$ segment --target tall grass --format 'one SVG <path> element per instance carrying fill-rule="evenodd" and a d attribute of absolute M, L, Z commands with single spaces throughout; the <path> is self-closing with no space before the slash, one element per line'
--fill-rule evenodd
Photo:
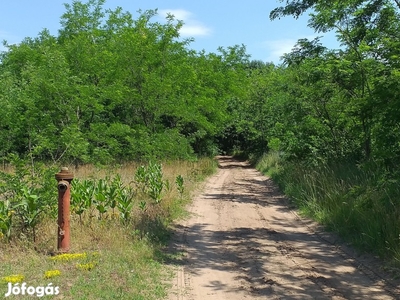
<path fill-rule="evenodd" d="M 373 253 L 400 265 L 400 188 L 398 179 L 389 177 L 387 173 L 376 164 L 372 164 L 362 167 L 357 165 L 353 162 L 330 165 L 324 165 L 316 167 L 308 167 L 298 163 L 284 162 L 277 153 L 271 153 L 263 156 L 257 164 L 259 170 L 271 176 L 281 189 L 298 207 L 302 213 L 318 221 L 329 229 L 338 233 L 346 240 L 362 251 Z"/>
<path fill-rule="evenodd" d="M 173 274 L 163 263 L 165 256 L 163 250 L 168 240 L 171 222 L 186 215 L 185 205 L 190 201 L 191 195 L 203 179 L 214 172 L 216 168 L 216 162 L 207 158 L 194 161 L 171 161 L 162 163 L 163 184 L 162 199 L 158 198 L 154 199 L 145 194 L 140 194 L 137 187 L 133 185 L 135 194 L 129 220 L 125 222 L 119 218 L 114 218 L 110 211 L 101 215 L 96 213 L 96 207 L 83 213 L 81 217 L 72 212 L 71 219 L 71 254 L 85 254 L 83 259 L 59 260 L 51 260 L 57 252 L 57 220 L 45 211 L 36 228 L 36 237 L 35 241 L 22 234 L 8 241 L 4 235 L 0 242 L 0 297 L 7 292 L 7 284 L 5 280 L 12 275 L 22 275 L 26 283 L 31 286 L 45 286 L 50 282 L 61 289 L 59 299 L 162 299 L 167 296 L 169 276 Z M 142 164 L 129 163 L 122 165 L 98 168 L 90 165 L 77 167 L 69 166 L 74 175 L 76 181 L 83 180 L 98 182 L 118 175 L 123 185 L 128 186 L 134 183 L 135 173 Z M 57 183 L 52 172 L 52 187 L 54 191 L 54 203 L 57 203 Z M 46 277 L 47 272 L 60 275 L 50 278 Z M 140 206 L 143 201 L 148 202 L 144 209 Z M 11 174 L 15 171 L 11 168 L 7 171 Z M 174 182 L 179 176 L 178 185 Z"/>

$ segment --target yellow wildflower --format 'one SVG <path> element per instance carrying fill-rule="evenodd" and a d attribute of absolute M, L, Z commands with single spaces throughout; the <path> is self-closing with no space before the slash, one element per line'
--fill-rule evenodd
<path fill-rule="evenodd" d="M 97 263 L 93 262 L 88 262 L 90 263 L 82 264 L 77 264 L 76 266 L 78 269 L 90 271 L 91 270 L 95 267 Z"/>
<path fill-rule="evenodd" d="M 12 275 L 8 276 L 2 277 L 2 281 L 8 283 L 20 283 L 24 280 L 24 276 L 22 275 Z"/>
<path fill-rule="evenodd" d="M 50 271 L 45 271 L 44 278 L 48 279 L 54 277 L 62 275 L 60 274 L 62 273 L 58 270 L 48 270 Z"/>
<path fill-rule="evenodd" d="M 69 261 L 77 259 L 83 259 L 87 257 L 87 254 L 85 253 L 78 253 L 72 254 L 67 253 L 58 255 L 55 256 L 50 258 L 51 260 L 56 261 Z"/>

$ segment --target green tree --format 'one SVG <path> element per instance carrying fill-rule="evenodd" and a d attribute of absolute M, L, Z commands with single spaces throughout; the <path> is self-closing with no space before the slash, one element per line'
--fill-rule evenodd
<path fill-rule="evenodd" d="M 393 82 L 397 82 L 398 57 L 396 46 L 399 40 L 398 1 L 350 1 L 287 1 L 286 6 L 278 7 L 270 13 L 272 19 L 290 15 L 297 17 L 309 9 L 313 10 L 308 24 L 318 32 L 323 33 L 330 30 L 335 30 L 342 45 L 342 49 L 335 51 L 326 51 L 318 41 L 300 40 L 292 52 L 284 57 L 284 61 L 288 67 L 299 74 L 299 88 L 301 105 L 311 101 L 310 109 L 306 114 L 308 119 L 314 119 L 313 124 L 322 123 L 322 127 L 318 127 L 318 140 L 326 140 L 315 149 L 319 151 L 326 145 L 323 157 L 329 157 L 328 152 L 335 153 L 332 157 L 345 156 L 366 160 L 373 159 L 382 159 L 387 162 L 391 160 L 397 161 L 399 157 L 393 146 L 398 140 L 397 134 L 391 129 L 399 124 L 399 119 L 390 113 L 397 108 L 397 88 L 392 89 L 389 96 L 384 90 Z M 315 136 L 308 132 L 307 137 Z M 329 129 L 324 133 L 325 126 Z M 308 92 L 306 86 L 310 86 Z"/>
<path fill-rule="evenodd" d="M 0 140 L 4 145 L 0 153 L 3 157 L 12 152 L 35 159 L 44 160 L 82 162 L 109 162 L 115 160 L 143 159 L 172 157 L 177 158 L 188 158 L 194 154 L 217 154 L 218 148 L 216 136 L 223 132 L 229 116 L 226 111 L 227 102 L 246 94 L 245 67 L 248 58 L 244 46 L 236 46 L 220 49 L 218 54 L 192 51 L 188 48 L 192 39 L 182 39 L 178 33 L 183 23 L 170 14 L 163 23 L 153 22 L 158 10 L 139 11 L 137 19 L 119 7 L 114 10 L 104 10 L 104 0 L 90 0 L 86 2 L 75 1 L 65 5 L 65 12 L 61 17 L 61 28 L 57 36 L 51 36 L 46 29 L 35 38 L 27 38 L 19 45 L 7 45 L 8 50 L 2 54 L 0 66 L 0 102 L 7 110 L 1 112 L 0 128 L 4 129 L 0 134 Z"/>

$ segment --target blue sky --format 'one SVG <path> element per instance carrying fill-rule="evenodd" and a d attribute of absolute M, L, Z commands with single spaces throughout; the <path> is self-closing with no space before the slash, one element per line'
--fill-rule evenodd
<path fill-rule="evenodd" d="M 177 19 L 182 20 L 185 24 L 180 33 L 184 37 L 192 37 L 196 40 L 189 47 L 199 51 L 203 49 L 207 52 L 216 52 L 219 46 L 225 47 L 244 44 L 252 59 L 278 63 L 281 55 L 290 51 L 298 39 L 303 38 L 311 39 L 317 36 L 307 25 L 308 15 L 304 16 L 297 20 L 289 17 L 273 21 L 269 20 L 269 14 L 272 9 L 280 5 L 280 1 L 270 0 L 153 0 L 108 0 L 104 7 L 114 9 L 119 6 L 137 16 L 137 10 L 158 9 L 159 16 L 152 21 L 161 21 L 166 12 L 174 14 Z M 52 35 L 57 35 L 60 28 L 60 17 L 65 10 L 63 3 L 71 3 L 73 0 L 16 0 L 10 1 L 0 0 L 0 41 L 5 40 L 11 44 L 17 43 L 26 37 L 36 37 L 42 29 L 47 28 Z M 330 48 L 338 48 L 334 33 L 330 33 L 322 39 L 324 45 Z M 1 45 L 0 50 L 5 50 Z"/>

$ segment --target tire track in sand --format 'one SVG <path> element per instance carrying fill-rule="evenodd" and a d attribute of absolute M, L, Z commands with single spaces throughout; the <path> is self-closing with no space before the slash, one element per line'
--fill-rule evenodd
<path fill-rule="evenodd" d="M 194 199 L 190 209 L 191 217 L 176 226 L 176 230 L 171 246 L 172 251 L 183 254 L 181 258 L 174 262 L 176 274 L 169 300 L 247 299 L 400 299 L 400 294 L 395 285 L 378 273 L 379 261 L 366 256 L 354 258 L 354 250 L 338 243 L 335 236 L 324 232 L 313 222 L 302 219 L 290 208 L 290 204 L 269 179 L 244 162 L 239 162 L 229 157 L 219 157 L 219 171 L 208 180 L 201 194 Z"/>

